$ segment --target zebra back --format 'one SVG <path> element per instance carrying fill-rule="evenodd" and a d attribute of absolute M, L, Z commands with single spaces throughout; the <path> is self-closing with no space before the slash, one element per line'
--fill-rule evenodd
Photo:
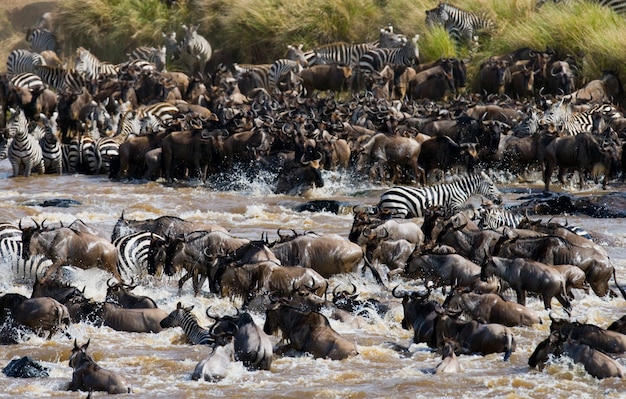
<path fill-rule="evenodd" d="M 485 15 L 473 13 L 459 8 L 448 3 L 441 1 L 436 8 L 426 11 L 426 22 L 427 26 L 433 26 L 440 25 L 444 27 L 452 38 L 458 43 L 471 43 L 474 38 L 480 33 L 491 31 L 495 28 L 495 24 Z"/>
<path fill-rule="evenodd" d="M 22 49 L 17 49 L 12 51 L 7 58 L 7 76 L 12 77 L 15 75 L 23 73 L 34 73 L 36 65 L 45 65 L 45 60 L 37 53 Z"/>
<path fill-rule="evenodd" d="M 182 56 L 188 60 L 187 64 L 189 67 L 189 75 L 200 74 L 204 76 L 206 65 L 212 56 L 212 49 L 207 39 L 197 32 L 198 25 L 192 25 L 188 27 L 184 24 L 182 29 L 186 32 L 181 45 Z"/>
<path fill-rule="evenodd" d="M 380 72 L 386 65 L 399 66 L 411 66 L 419 63 L 419 50 L 417 45 L 417 41 L 420 35 L 415 35 L 411 40 L 406 42 L 402 47 L 392 48 L 373 48 L 364 53 L 358 61 L 358 72 L 368 74 L 374 72 Z"/>
<path fill-rule="evenodd" d="M 381 196 L 378 206 L 380 210 L 388 210 L 394 218 L 401 218 L 422 217 L 426 210 L 434 206 L 441 206 L 455 212 L 474 194 L 479 194 L 496 203 L 502 203 L 501 194 L 493 182 L 485 173 L 476 174 L 469 174 L 453 182 L 424 187 L 397 186 L 387 190 Z"/>
<path fill-rule="evenodd" d="M 57 42 L 56 38 L 53 33 L 49 30 L 44 28 L 37 28 L 35 29 L 31 29 L 27 32 L 26 39 L 32 51 L 39 53 L 43 51 L 57 51 Z"/>
<path fill-rule="evenodd" d="M 165 328 L 168 327 L 181 327 L 191 343 L 196 345 L 201 344 L 214 344 L 215 340 L 210 331 L 200 326 L 196 317 L 191 311 L 194 306 L 186 307 L 182 307 L 181 303 L 179 302 L 176 309 L 169 314 L 166 318 L 161 321 L 161 326 Z"/>
<path fill-rule="evenodd" d="M 496 229 L 500 227 L 506 227 L 517 228 L 520 222 L 524 219 L 524 215 L 518 212 L 514 212 L 500 207 L 490 205 L 481 207 L 478 210 L 479 216 L 478 227 L 485 229 Z"/>
<path fill-rule="evenodd" d="M 41 148 L 38 141 L 29 131 L 28 122 L 24 114 L 23 110 L 19 109 L 11 118 L 8 127 L 9 135 L 13 137 L 8 149 L 8 158 L 12 166 L 13 172 L 13 177 L 17 176 L 22 172 L 26 178 L 30 175 L 33 168 L 42 175 L 45 171 Z"/>
<path fill-rule="evenodd" d="M 152 239 L 165 240 L 162 236 L 149 231 L 141 231 L 118 237 L 113 243 L 117 249 L 118 253 L 119 262 L 117 267 L 120 274 L 124 281 L 130 281 L 134 278 L 142 277 L 148 274 L 148 255 Z"/>
<path fill-rule="evenodd" d="M 314 55 L 309 61 L 309 66 L 319 64 L 332 64 L 347 65 L 353 68 L 357 67 L 359 60 L 364 53 L 376 47 L 374 44 L 370 43 L 351 44 L 343 42 L 337 42 L 315 48 L 313 51 Z"/>

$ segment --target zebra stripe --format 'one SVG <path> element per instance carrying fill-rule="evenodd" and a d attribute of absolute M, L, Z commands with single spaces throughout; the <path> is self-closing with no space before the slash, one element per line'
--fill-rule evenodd
<path fill-rule="evenodd" d="M 439 25 L 444 27 L 452 38 L 458 43 L 471 43 L 480 32 L 494 29 L 495 24 L 485 16 L 466 11 L 450 4 L 446 2 L 440 2 L 438 6 L 430 10 L 426 10 L 426 22 L 427 26 L 434 26 Z"/>
<path fill-rule="evenodd" d="M 63 157 L 63 171 L 67 173 L 77 173 L 81 162 L 81 158 L 80 143 L 78 139 L 74 138 L 69 143 L 65 144 L 61 144 L 61 148 Z"/>
<path fill-rule="evenodd" d="M 623 16 L 626 16 L 626 1 L 622 0 L 595 0 L 598 4 L 602 6 L 611 8 L 614 12 Z"/>
<path fill-rule="evenodd" d="M 79 149 L 80 157 L 79 164 L 79 168 L 83 168 L 84 172 L 88 174 L 97 174 L 100 172 L 102 164 L 102 160 L 99 152 L 97 146 L 96 140 L 92 137 L 87 135 L 82 135 L 80 141 Z"/>
<path fill-rule="evenodd" d="M 268 73 L 269 92 L 277 90 L 281 91 L 278 84 L 282 82 L 287 78 L 290 85 L 291 84 L 293 75 L 299 76 L 302 69 L 302 67 L 298 61 L 286 59 L 277 59 L 271 66 Z"/>
<path fill-rule="evenodd" d="M 60 142 L 56 134 L 53 132 L 51 127 L 45 125 L 44 130 L 44 136 L 39 141 L 42 151 L 43 160 L 46 173 L 52 173 L 61 174 L 63 171 L 63 156 Z"/>
<path fill-rule="evenodd" d="M 488 206 L 478 208 L 479 216 L 478 226 L 482 229 L 496 229 L 504 226 L 513 228 L 517 228 L 520 222 L 524 219 L 524 215 L 502 208 L 494 206 Z"/>
<path fill-rule="evenodd" d="M 543 115 L 539 122 L 540 125 L 552 125 L 563 132 L 566 135 L 576 135 L 582 133 L 593 133 L 594 127 L 598 128 L 599 118 L 616 119 L 622 116 L 613 105 L 607 104 L 597 104 L 593 105 L 588 109 L 582 112 L 575 113 L 563 100 L 556 104 L 547 111 Z"/>
<path fill-rule="evenodd" d="M 592 3 L 596 3 L 601 6 L 610 8 L 616 13 L 622 16 L 626 16 L 626 1 L 622 0 L 588 0 Z M 571 4 L 571 2 L 566 0 L 552 0 L 549 2 L 556 4 Z M 537 0 L 535 7 L 538 9 L 540 7 L 550 0 Z"/>
<path fill-rule="evenodd" d="M 159 120 L 164 127 L 168 125 L 174 118 L 174 117 L 180 113 L 179 109 L 175 106 L 167 102 L 160 102 L 144 106 L 140 106 L 136 111 L 136 115 L 138 119 L 142 119 L 147 117 L 154 116 Z"/>
<path fill-rule="evenodd" d="M 415 35 L 412 40 L 405 43 L 402 47 L 396 48 L 374 48 L 369 50 L 362 55 L 358 62 L 359 72 L 367 74 L 374 72 L 380 72 L 386 65 L 405 66 L 411 66 L 419 62 L 419 51 L 417 45 L 417 41 L 420 35 Z"/>
<path fill-rule="evenodd" d="M 164 72 L 166 68 L 166 47 L 164 46 L 158 48 L 146 46 L 139 46 L 126 55 L 131 60 L 144 60 L 154 64 L 157 70 L 161 72 Z"/>
<path fill-rule="evenodd" d="M 0 263 L 11 266 L 10 268 L 14 275 L 23 279 L 34 280 L 38 277 L 42 277 L 47 269 L 53 262 L 40 255 L 34 256 L 27 260 L 22 260 L 22 253 L 23 249 L 22 240 L 22 231 L 19 227 L 7 222 L 0 222 Z"/>
<path fill-rule="evenodd" d="M 253 87 L 257 87 L 262 88 L 269 92 L 270 91 L 269 76 L 269 71 L 273 64 L 240 64 L 234 63 L 233 66 L 235 70 L 235 76 L 238 82 L 245 80 L 251 80 Z"/>
<path fill-rule="evenodd" d="M 37 53 L 22 49 L 12 50 L 7 59 L 7 76 L 12 77 L 19 74 L 26 73 L 34 73 L 36 65 L 45 65 L 45 61 L 42 56 Z"/>
<path fill-rule="evenodd" d="M 200 74 L 202 77 L 205 73 L 206 65 L 211 58 L 212 54 L 212 48 L 208 41 L 201 35 L 197 33 L 198 25 L 190 25 L 189 27 L 182 25 L 183 29 L 185 32 L 185 36 L 181 44 L 182 57 L 187 60 L 186 64 L 188 65 L 189 75 L 193 75 Z"/>
<path fill-rule="evenodd" d="M 456 212 L 473 194 L 480 194 L 495 203 L 501 203 L 501 194 L 493 182 L 485 173 L 467 175 L 454 182 L 419 188 L 414 187 L 396 186 L 384 192 L 381 196 L 378 206 L 379 210 L 389 210 L 394 218 L 401 218 L 422 217 L 426 209 L 435 206 L 442 206 Z"/>
<path fill-rule="evenodd" d="M 314 56 L 309 61 L 309 66 L 319 64 L 334 64 L 347 65 L 353 68 L 356 68 L 361 57 L 368 51 L 377 47 L 371 43 L 350 44 L 343 42 L 338 42 L 319 47 L 313 50 Z"/>
<path fill-rule="evenodd" d="M 142 277 L 148 274 L 148 255 L 152 238 L 164 240 L 161 236 L 149 231 L 141 231 L 122 236 L 113 241 L 113 243 L 117 249 L 119 261 L 117 268 L 124 281 L 129 281 L 137 277 Z"/>
<path fill-rule="evenodd" d="M 16 114 L 12 116 L 8 129 L 13 138 L 8 148 L 8 157 L 13 169 L 13 177 L 17 176 L 22 172 L 26 178 L 30 176 L 32 169 L 35 169 L 39 174 L 44 174 L 45 170 L 41 148 L 37 139 L 29 133 L 28 122 L 21 108 Z"/>
<path fill-rule="evenodd" d="M 100 73 L 100 60 L 96 57 L 90 52 L 82 47 L 80 47 L 76 50 L 75 69 L 79 74 L 83 74 L 87 80 L 92 81 L 97 80 Z"/>
<path fill-rule="evenodd" d="M 181 327 L 193 345 L 197 345 L 201 344 L 208 345 L 214 344 L 215 340 L 210 331 L 200 326 L 196 317 L 196 316 L 191 313 L 193 306 L 185 308 L 184 309 L 180 303 L 177 304 L 177 309 L 173 311 L 165 318 L 161 322 L 161 326 L 165 328 L 170 327 Z"/>
<path fill-rule="evenodd" d="M 56 52 L 57 48 L 57 41 L 55 36 L 50 30 L 46 29 L 33 29 L 28 31 L 26 39 L 30 46 L 31 50 L 37 53 L 41 53 L 43 51 L 52 51 Z"/>
<path fill-rule="evenodd" d="M 9 82 L 9 89 L 18 92 L 20 92 L 25 89 L 31 92 L 39 92 L 44 90 L 46 86 L 40 77 L 32 73 L 27 72 L 13 76 Z"/>
<path fill-rule="evenodd" d="M 87 86 L 87 82 L 85 79 L 84 75 L 73 69 L 66 69 L 62 67 L 54 67 L 43 65 L 35 67 L 35 73 L 47 84 L 59 92 L 82 93 L 83 88 Z"/>

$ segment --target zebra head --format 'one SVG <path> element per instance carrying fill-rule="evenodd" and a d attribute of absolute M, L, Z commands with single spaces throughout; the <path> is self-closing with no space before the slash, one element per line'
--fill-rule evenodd
<path fill-rule="evenodd" d="M 480 171 L 480 179 L 478 189 L 478 193 L 491 201 L 496 204 L 502 204 L 502 197 L 501 193 L 492 180 L 484 171 Z"/>
<path fill-rule="evenodd" d="M 196 318 L 191 312 L 194 306 L 184 307 L 179 301 L 177 304 L 177 308 L 171 312 L 168 316 L 161 321 L 160 324 L 162 328 L 168 328 L 181 326 L 184 321 L 188 319 L 198 320 Z"/>

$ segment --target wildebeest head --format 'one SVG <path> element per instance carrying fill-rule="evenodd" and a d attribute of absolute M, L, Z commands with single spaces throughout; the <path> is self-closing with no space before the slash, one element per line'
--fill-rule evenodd
<path fill-rule="evenodd" d="M 86 362 L 94 362 L 92 358 L 88 355 L 87 355 L 86 351 L 90 343 L 90 338 L 84 345 L 78 346 L 76 338 L 74 342 L 74 347 L 70 356 L 69 361 L 69 366 L 76 369 Z"/>

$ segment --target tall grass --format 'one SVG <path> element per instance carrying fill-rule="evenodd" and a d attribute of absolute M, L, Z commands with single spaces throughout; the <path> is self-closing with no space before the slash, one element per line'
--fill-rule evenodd
<path fill-rule="evenodd" d="M 428 29 L 425 25 L 425 11 L 436 6 L 440 0 L 181 0 L 169 9 L 163 0 L 59 0 L 58 18 L 66 37 L 74 38 L 71 45 L 89 48 L 104 59 L 116 62 L 125 58 L 124 54 L 137 45 L 162 43 L 161 32 L 177 31 L 180 37 L 182 24 L 200 23 L 200 31 L 211 43 L 214 48 L 231 55 L 232 59 L 242 63 L 265 63 L 284 56 L 288 44 L 304 44 L 305 49 L 337 41 L 355 43 L 378 40 L 379 28 L 392 24 L 396 31 L 411 36 L 420 33 L 419 47 L 422 61 L 427 62 L 442 57 L 472 57 L 470 72 L 475 73 L 480 62 L 492 55 L 506 54 L 519 48 L 554 49 L 558 56 L 572 55 L 577 61 L 583 80 L 598 78 L 604 69 L 614 69 L 626 76 L 626 20 L 605 7 L 582 0 L 572 0 L 564 4 L 546 4 L 536 11 L 535 0 L 454 0 L 453 4 L 463 9 L 486 15 L 496 23 L 495 31 L 481 36 L 478 48 L 471 52 L 467 46 L 455 46 L 443 29 Z"/>

